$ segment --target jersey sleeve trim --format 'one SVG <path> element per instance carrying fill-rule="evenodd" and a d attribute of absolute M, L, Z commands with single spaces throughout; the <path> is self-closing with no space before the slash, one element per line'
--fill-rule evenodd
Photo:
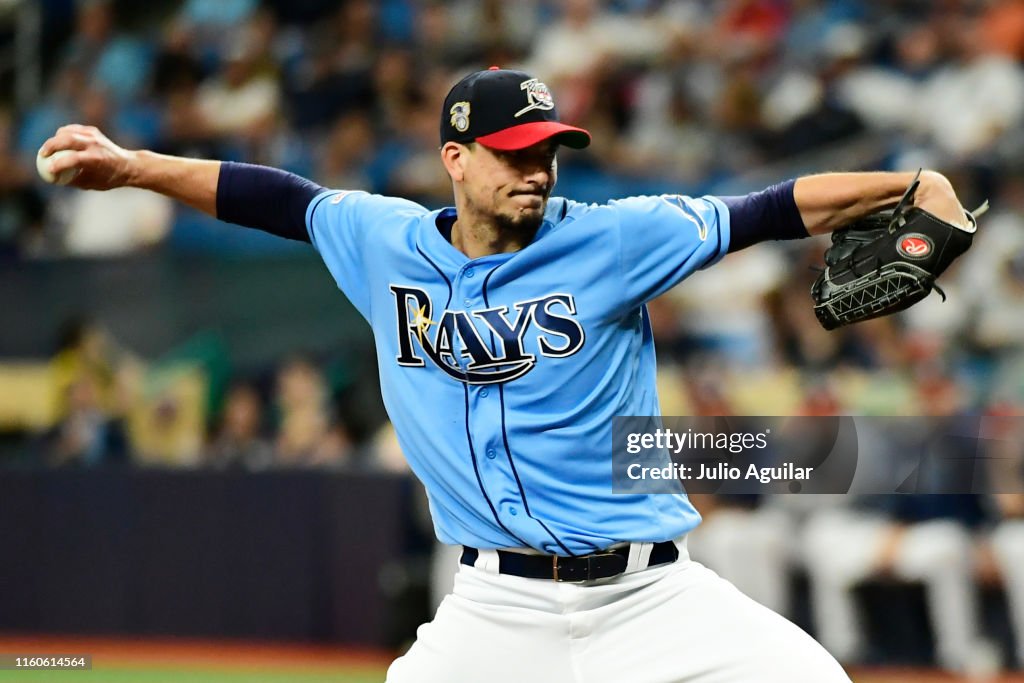
<path fill-rule="evenodd" d="M 329 197 L 334 197 L 332 203 L 339 203 L 347 195 L 358 191 L 330 189 L 332 190 L 326 190 L 314 196 L 307 206 L 305 218 L 305 225 L 311 243 L 319 252 L 319 247 L 317 243 L 313 222 L 314 213 L 323 201 Z"/>
<path fill-rule="evenodd" d="M 716 231 L 717 242 L 716 251 L 702 267 L 705 268 L 715 263 L 723 258 L 729 251 L 732 236 L 731 225 L 731 217 L 727 206 L 718 198 L 711 196 L 702 197 L 714 208 L 717 227 Z"/>

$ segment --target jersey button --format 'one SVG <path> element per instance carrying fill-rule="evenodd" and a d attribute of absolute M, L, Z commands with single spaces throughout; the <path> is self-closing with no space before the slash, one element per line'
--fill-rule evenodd
<path fill-rule="evenodd" d="M 472 300 L 468 298 L 465 298 L 464 300 L 464 304 L 466 307 L 470 307 L 472 304 Z"/>
<path fill-rule="evenodd" d="M 471 268 L 467 270 L 466 269 L 465 274 L 467 278 L 472 278 L 476 275 L 474 269 Z"/>
<path fill-rule="evenodd" d="M 479 395 L 482 397 L 487 397 L 489 394 L 489 390 L 485 388 L 481 390 Z"/>
<path fill-rule="evenodd" d="M 486 451 L 486 455 L 488 459 L 494 459 L 496 456 L 496 451 L 493 449 L 489 449 Z"/>
<path fill-rule="evenodd" d="M 513 516 L 517 516 L 518 512 L 517 508 L 510 505 L 509 510 L 509 514 Z"/>

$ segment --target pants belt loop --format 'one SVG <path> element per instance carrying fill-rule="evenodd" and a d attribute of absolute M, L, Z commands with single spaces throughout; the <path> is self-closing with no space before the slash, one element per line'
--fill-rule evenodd
<path fill-rule="evenodd" d="M 688 561 L 690 557 L 688 552 L 687 535 L 680 536 L 673 541 L 679 552 L 679 561 Z"/>
<path fill-rule="evenodd" d="M 643 570 L 648 566 L 650 556 L 653 545 L 652 543 L 631 543 L 629 549 L 625 573 L 630 573 Z"/>
<path fill-rule="evenodd" d="M 477 558 L 474 564 L 474 568 L 490 573 L 495 574 L 499 574 L 499 558 L 496 550 L 481 549 Z"/>
<path fill-rule="evenodd" d="M 653 543 L 641 543 L 638 555 L 638 570 L 646 569 L 649 566 L 650 558 L 654 545 Z"/>
<path fill-rule="evenodd" d="M 638 571 L 638 568 L 640 549 L 641 544 L 637 543 L 630 544 L 627 559 L 627 564 L 625 573 L 629 573 Z"/>

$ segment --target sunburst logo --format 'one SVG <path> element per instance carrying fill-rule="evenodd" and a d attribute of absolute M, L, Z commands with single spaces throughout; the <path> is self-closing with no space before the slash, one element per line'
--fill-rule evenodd
<path fill-rule="evenodd" d="M 424 334 L 429 331 L 430 326 L 438 324 L 434 321 L 430 320 L 426 310 L 426 305 L 416 308 L 411 301 L 409 310 L 411 319 L 410 323 L 416 331 L 420 343 L 422 346 Z"/>

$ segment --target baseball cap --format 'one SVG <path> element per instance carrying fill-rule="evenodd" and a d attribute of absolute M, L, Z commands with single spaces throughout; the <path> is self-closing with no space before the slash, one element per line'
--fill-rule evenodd
<path fill-rule="evenodd" d="M 561 123 L 550 92 L 545 84 L 525 72 L 493 67 L 489 69 L 472 73 L 458 82 L 446 96 L 441 114 L 440 129 L 441 144 L 448 142 L 468 143 L 476 141 L 488 147 L 501 150 L 519 150 L 556 136 L 558 143 L 577 149 L 586 148 L 592 139 L 588 131 Z"/>

